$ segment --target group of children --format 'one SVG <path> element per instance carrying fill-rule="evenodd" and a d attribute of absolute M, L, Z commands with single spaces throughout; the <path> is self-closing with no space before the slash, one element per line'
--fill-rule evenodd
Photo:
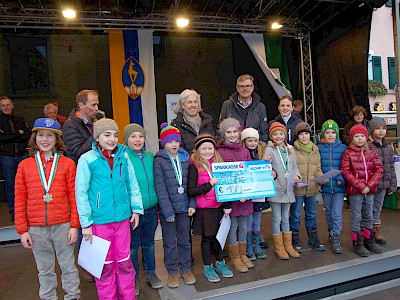
<path fill-rule="evenodd" d="M 163 236 L 164 264 L 168 272 L 167 285 L 171 288 L 179 287 L 179 276 L 189 285 L 197 281 L 191 270 L 190 216 L 194 216 L 193 233 L 201 236 L 201 249 L 205 278 L 214 283 L 234 275 L 225 263 L 223 249 L 216 238 L 221 218 L 230 216 L 231 226 L 228 234 L 229 254 L 232 267 L 240 273 L 254 267 L 253 260 L 266 258 L 266 253 L 260 246 L 260 234 L 261 212 L 270 206 L 272 210 L 272 234 L 277 255 L 280 259 L 299 258 L 302 250 L 299 235 L 301 214 L 304 205 L 309 247 L 319 251 L 325 250 L 318 237 L 316 219 L 316 194 L 322 189 L 330 240 L 333 253 L 342 253 L 341 239 L 343 198 L 347 192 L 351 205 L 351 233 L 354 251 L 361 256 L 367 256 L 369 251 L 380 253 L 383 249 L 375 243 L 387 242 L 379 232 L 381 211 L 386 191 L 394 192 L 396 188 L 392 149 L 385 139 L 386 125 L 382 118 L 373 118 L 369 123 L 372 142 L 368 144 L 369 132 L 364 125 L 355 125 L 350 132 L 352 143 L 348 148 L 340 142 L 338 125 L 331 119 L 322 125 L 322 139 L 317 147 L 311 140 L 311 128 L 305 121 L 296 126 L 297 140 L 292 148 L 286 141 L 286 127 L 278 122 L 271 123 L 269 130 L 270 140 L 267 145 L 259 140 L 259 133 L 253 128 L 242 129 L 238 120 L 231 118 L 223 120 L 220 125 L 221 140 L 217 142 L 211 134 L 202 134 L 196 137 L 192 155 L 180 147 L 181 136 L 178 129 L 165 123 L 161 127 L 160 139 L 163 149 L 154 155 L 144 149 L 146 134 L 142 126 L 135 124 L 126 125 L 124 132 L 124 145 L 118 143 L 119 126 L 111 119 L 101 119 L 94 124 L 94 142 L 90 151 L 81 156 L 76 169 L 74 162 L 62 155 L 65 148 L 61 138 L 60 125 L 55 121 L 43 117 L 35 122 L 29 145 L 31 157 L 20 163 L 16 178 L 15 223 L 24 248 L 32 248 L 39 274 L 40 289 L 39 294 L 42 299 L 55 298 L 57 284 L 54 263 L 56 255 L 62 271 L 62 285 L 68 299 L 79 299 L 79 278 L 74 256 L 74 246 L 80 226 L 84 238 L 91 241 L 94 234 L 111 242 L 101 277 L 95 280 L 100 299 L 135 299 L 139 291 L 139 277 L 138 248 L 142 248 L 142 259 L 147 282 L 156 290 L 164 285 L 155 272 L 154 237 L 159 215 Z M 277 194 L 273 197 L 251 200 L 244 198 L 238 201 L 218 203 L 213 186 L 218 182 L 213 176 L 212 162 L 266 160 L 271 161 Z M 342 170 L 341 174 L 320 182 L 312 180 L 333 169 Z M 212 254 L 216 256 L 212 264 Z"/>

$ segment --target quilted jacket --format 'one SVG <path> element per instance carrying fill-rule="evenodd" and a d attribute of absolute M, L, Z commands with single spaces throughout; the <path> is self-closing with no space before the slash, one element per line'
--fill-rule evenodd
<path fill-rule="evenodd" d="M 15 182 L 15 223 L 17 231 L 20 234 L 27 232 L 30 226 L 49 226 L 66 222 L 70 222 L 72 228 L 78 228 L 80 227 L 75 198 L 75 178 L 76 168 L 74 162 L 70 159 L 63 156 L 60 156 L 56 171 L 55 177 L 49 192 L 53 198 L 49 203 L 45 203 L 43 197 L 44 193 L 44 189 L 41 182 L 35 158 L 31 157 L 24 160 L 19 164 Z M 47 162 L 45 167 L 46 179 L 49 177 L 53 161 L 52 159 Z"/>
<path fill-rule="evenodd" d="M 341 169 L 344 177 L 347 183 L 346 188 L 347 194 L 361 194 L 363 189 L 367 186 L 371 189 L 368 194 L 375 194 L 378 186 L 383 174 L 383 167 L 378 154 L 373 149 L 369 149 L 369 154 L 364 147 L 358 147 L 352 144 L 350 144 L 342 156 Z"/>

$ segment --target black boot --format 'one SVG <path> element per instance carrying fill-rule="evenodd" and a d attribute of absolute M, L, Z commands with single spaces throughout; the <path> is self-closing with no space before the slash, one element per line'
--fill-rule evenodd
<path fill-rule="evenodd" d="M 310 228 L 312 227 L 307 227 L 307 233 L 309 238 L 308 243 L 308 247 L 312 249 L 314 249 L 318 251 L 325 251 L 325 247 L 324 245 L 320 243 L 318 236 L 317 229 L 316 227 Z"/>
<path fill-rule="evenodd" d="M 343 253 L 343 250 L 341 246 L 341 242 L 340 233 L 336 233 L 331 237 L 330 237 L 332 245 L 332 252 L 335 254 L 339 254 Z"/>
<path fill-rule="evenodd" d="M 303 252 L 303 250 L 300 243 L 299 236 L 299 230 L 297 229 L 291 229 L 292 231 L 292 245 L 295 250 L 299 253 Z"/>
<path fill-rule="evenodd" d="M 352 230 L 351 235 L 352 233 L 353 245 L 353 251 L 357 254 L 362 257 L 365 257 L 369 256 L 369 252 L 364 246 L 364 237 L 362 233 L 363 232 L 353 232 Z"/>
<path fill-rule="evenodd" d="M 365 248 L 374 253 L 378 253 L 377 254 L 384 252 L 383 251 L 382 247 L 378 245 L 375 241 L 375 233 L 372 229 L 368 229 L 364 227 L 363 229 L 362 227 L 362 231 L 364 235 L 364 244 Z"/>

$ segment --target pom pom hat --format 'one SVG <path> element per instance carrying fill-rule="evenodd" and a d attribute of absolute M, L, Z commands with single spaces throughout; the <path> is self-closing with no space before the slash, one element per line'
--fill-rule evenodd
<path fill-rule="evenodd" d="M 325 136 L 326 131 L 329 129 L 334 130 L 334 133 L 335 131 L 337 139 L 339 136 L 339 128 L 337 123 L 333 120 L 329 119 L 323 123 L 322 128 L 321 137 L 324 138 Z"/>
<path fill-rule="evenodd" d="M 33 127 L 32 132 L 42 130 L 48 130 L 53 132 L 60 136 L 62 135 L 62 132 L 60 128 L 60 124 L 56 121 L 52 119 L 48 118 L 39 118 L 34 122 L 34 126 Z"/>
<path fill-rule="evenodd" d="M 369 134 L 368 130 L 364 125 L 360 124 L 355 124 L 350 130 L 350 139 L 353 140 L 354 135 L 359 134 L 359 133 L 364 134 L 368 139 Z"/>
<path fill-rule="evenodd" d="M 160 137 L 162 147 L 164 147 L 166 143 L 171 142 L 175 140 L 176 141 L 181 142 L 181 137 L 179 129 L 171 125 L 168 125 L 168 123 L 162 123 L 160 127 L 161 128 Z"/>

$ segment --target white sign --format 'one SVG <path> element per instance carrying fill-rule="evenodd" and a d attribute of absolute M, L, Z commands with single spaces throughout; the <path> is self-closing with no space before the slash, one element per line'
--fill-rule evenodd
<path fill-rule="evenodd" d="M 178 101 L 180 94 L 166 94 L 166 100 L 167 116 L 167 120 L 168 124 L 171 124 L 172 120 L 176 118 L 176 114 L 173 111 L 175 106 Z M 199 104 L 199 108 L 201 108 L 201 95 L 199 94 L 200 99 Z"/>

